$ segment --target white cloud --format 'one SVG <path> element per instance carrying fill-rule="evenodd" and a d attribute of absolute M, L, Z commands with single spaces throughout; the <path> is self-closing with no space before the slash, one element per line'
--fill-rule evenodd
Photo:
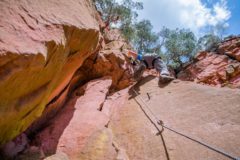
<path fill-rule="evenodd" d="M 200 30 L 205 27 L 214 26 L 220 23 L 226 26 L 228 25 L 227 22 L 230 17 L 231 17 L 231 13 L 227 6 L 227 0 L 221 0 L 217 2 L 210 7 L 209 7 L 200 0 L 141 0 L 144 4 L 144 10 L 139 12 L 140 19 L 149 19 L 152 23 L 155 29 L 156 30 L 160 30 L 162 26 L 165 26 L 173 29 L 176 28 L 189 28 L 195 32 L 195 33 L 199 33 Z"/>

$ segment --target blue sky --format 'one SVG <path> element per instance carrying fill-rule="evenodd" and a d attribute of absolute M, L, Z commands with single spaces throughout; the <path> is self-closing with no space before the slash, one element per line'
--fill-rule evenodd
<path fill-rule="evenodd" d="M 139 14 L 138 20 L 145 19 L 149 19 L 153 25 L 155 31 L 159 31 L 163 26 L 173 29 L 178 28 L 189 28 L 198 35 L 204 34 L 203 31 L 206 28 L 220 24 L 226 28 L 226 35 L 235 34 L 240 34 L 240 0 L 134 0 L 143 2 L 144 6 L 143 10 L 138 12 Z"/>
<path fill-rule="evenodd" d="M 232 15 L 228 22 L 229 22 L 229 26 L 228 33 L 231 34 L 240 34 L 240 0 L 229 0 L 228 3 L 229 8 L 231 12 L 231 16 Z"/>

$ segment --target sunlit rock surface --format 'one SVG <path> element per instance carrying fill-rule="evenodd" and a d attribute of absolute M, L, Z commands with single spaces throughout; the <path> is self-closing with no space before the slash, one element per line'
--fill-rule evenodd
<path fill-rule="evenodd" d="M 75 89 L 75 86 L 81 85 L 93 79 L 109 75 L 112 80 L 111 90 L 118 90 L 126 87 L 130 84 L 131 70 L 123 50 L 124 47 L 120 48 L 107 44 L 115 41 L 114 39 L 105 43 L 102 35 L 100 31 L 99 17 L 90 0 L 55 0 L 43 1 L 21 0 L 0 1 L 0 87 L 0 144 L 3 144 L 11 140 L 24 131 L 35 121 L 35 122 L 27 132 L 31 133 L 42 125 L 51 117 L 59 111 L 65 102 L 69 92 Z M 126 44 L 121 39 L 121 43 L 117 38 L 117 43 Z M 106 45 L 109 48 L 105 49 Z"/>
<path fill-rule="evenodd" d="M 178 78 L 183 80 L 187 80 L 194 81 L 198 83 L 206 84 L 214 86 L 227 86 L 232 88 L 236 88 L 240 87 L 240 61 L 239 57 L 240 53 L 240 37 L 235 37 L 230 39 L 229 39 L 222 42 L 219 46 L 216 52 L 201 52 L 196 55 L 195 60 L 194 62 L 189 65 L 182 71 L 178 74 Z"/>

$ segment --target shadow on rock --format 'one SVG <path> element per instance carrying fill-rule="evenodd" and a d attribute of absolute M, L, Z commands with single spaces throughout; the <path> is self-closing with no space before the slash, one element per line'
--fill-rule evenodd
<path fill-rule="evenodd" d="M 160 88 L 164 88 L 170 84 L 172 82 L 168 82 L 166 83 L 158 83 L 158 85 Z"/>
<path fill-rule="evenodd" d="M 129 90 L 129 94 L 132 95 L 128 98 L 130 99 L 134 98 L 138 95 L 135 94 L 138 93 L 136 94 L 140 94 L 140 86 L 141 86 L 152 80 L 156 78 L 156 77 L 152 75 L 149 75 L 143 78 L 139 81 Z M 136 91 L 136 93 L 134 92 L 135 91 Z M 133 90 L 134 89 L 134 91 Z"/>
<path fill-rule="evenodd" d="M 75 109 L 75 105 L 77 102 L 78 97 L 73 97 L 66 103 L 64 109 L 60 111 L 60 112 L 56 117 L 52 119 L 48 125 L 38 134 L 35 136 L 34 141 L 33 143 L 38 146 L 39 146 L 42 151 L 44 152 L 45 156 L 51 155 L 56 153 L 57 147 L 60 139 L 65 129 L 69 124 L 74 114 Z"/>

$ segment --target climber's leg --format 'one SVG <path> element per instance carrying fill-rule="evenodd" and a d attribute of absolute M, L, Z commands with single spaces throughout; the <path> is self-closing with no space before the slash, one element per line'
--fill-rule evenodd
<path fill-rule="evenodd" d="M 147 67 L 145 63 L 142 61 L 141 61 L 139 65 L 136 66 L 134 73 L 134 79 L 137 81 L 139 81 L 142 76 L 144 71 Z"/>
<path fill-rule="evenodd" d="M 167 83 L 173 80 L 175 78 L 171 76 L 170 77 L 170 72 L 169 72 L 166 64 L 159 58 L 157 58 L 154 62 L 154 67 L 159 73 L 160 74 L 159 79 L 159 83 Z"/>

